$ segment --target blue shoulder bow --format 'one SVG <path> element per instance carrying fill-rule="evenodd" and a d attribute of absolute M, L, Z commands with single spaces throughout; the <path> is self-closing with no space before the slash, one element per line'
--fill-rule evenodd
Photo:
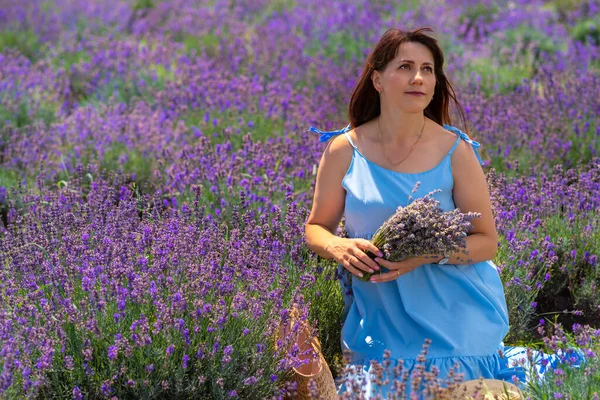
<path fill-rule="evenodd" d="M 484 163 L 479 154 L 478 149 L 481 145 L 481 144 L 476 141 L 472 140 L 469 136 L 457 128 L 447 124 L 444 124 L 443 127 L 448 130 L 451 131 L 459 136 L 465 141 L 471 145 L 480 164 L 483 165 Z"/>
<path fill-rule="evenodd" d="M 351 124 L 347 124 L 349 125 L 339 130 L 331 131 L 321 131 L 313 126 L 310 127 L 308 131 L 311 131 L 320 134 L 320 142 L 325 142 L 332 138 L 333 137 L 347 132 L 351 130 Z"/>

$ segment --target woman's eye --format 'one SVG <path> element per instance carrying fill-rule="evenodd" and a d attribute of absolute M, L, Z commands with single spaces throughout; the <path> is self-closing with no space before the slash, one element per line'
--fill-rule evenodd
<path fill-rule="evenodd" d="M 433 68 L 428 66 L 426 67 L 425 67 L 429 72 L 433 72 Z M 404 67 L 409 67 L 409 65 L 408 64 L 404 64 L 400 66 L 400 70 L 401 69 Z"/>

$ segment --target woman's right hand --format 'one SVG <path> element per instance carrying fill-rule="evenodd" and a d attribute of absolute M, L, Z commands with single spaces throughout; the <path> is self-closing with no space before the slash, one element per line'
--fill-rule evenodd
<path fill-rule="evenodd" d="M 383 256 L 379 249 L 366 239 L 356 238 L 345 238 L 335 237 L 326 247 L 326 249 L 338 263 L 342 265 L 351 273 L 359 277 L 363 276 L 361 270 L 365 272 L 372 273 L 380 269 L 377 263 L 367 255 L 366 250 L 381 257 Z"/>

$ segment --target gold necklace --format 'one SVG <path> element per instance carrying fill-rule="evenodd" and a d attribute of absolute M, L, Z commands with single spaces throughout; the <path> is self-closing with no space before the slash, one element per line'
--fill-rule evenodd
<path fill-rule="evenodd" d="M 380 125 L 380 117 L 378 117 L 378 127 L 380 139 L 380 144 L 383 152 L 386 158 L 390 164 L 394 167 L 398 165 L 408 158 L 414 148 L 419 141 L 422 135 L 424 128 L 426 120 L 425 115 L 424 118 L 424 122 L 422 128 L 420 132 L 417 140 L 413 145 L 407 154 L 402 160 L 395 164 L 391 161 L 387 154 L 383 145 L 382 133 Z"/>

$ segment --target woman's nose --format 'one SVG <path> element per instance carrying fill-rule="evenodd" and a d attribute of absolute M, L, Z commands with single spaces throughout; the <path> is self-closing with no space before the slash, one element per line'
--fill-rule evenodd
<path fill-rule="evenodd" d="M 413 82 L 417 82 L 417 81 L 421 82 L 423 80 L 422 76 L 418 70 L 413 77 Z"/>

